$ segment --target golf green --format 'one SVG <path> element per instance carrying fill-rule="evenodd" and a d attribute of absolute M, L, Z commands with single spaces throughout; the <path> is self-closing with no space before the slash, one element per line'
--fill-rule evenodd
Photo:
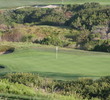
<path fill-rule="evenodd" d="M 34 47 L 36 48 L 31 47 L 33 48 L 18 49 L 13 53 L 8 54 L 0 55 L 0 65 L 6 66 L 5 67 L 4 69 L 0 69 L 1 70 L 0 73 L 11 72 L 27 72 L 38 73 L 44 76 L 49 77 L 60 79 L 67 79 L 79 77 L 97 77 L 106 76 L 110 75 L 110 53 L 90 52 L 78 50 L 66 49 L 60 49 L 59 48 L 57 60 L 56 57 L 55 47 L 50 48 L 46 47 Z"/>

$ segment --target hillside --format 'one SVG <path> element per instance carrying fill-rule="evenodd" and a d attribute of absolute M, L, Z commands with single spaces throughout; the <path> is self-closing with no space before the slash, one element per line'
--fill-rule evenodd
<path fill-rule="evenodd" d="M 110 38 L 110 1 L 106 0 L 38 0 L 0 0 L 0 100 L 110 100 Z"/>

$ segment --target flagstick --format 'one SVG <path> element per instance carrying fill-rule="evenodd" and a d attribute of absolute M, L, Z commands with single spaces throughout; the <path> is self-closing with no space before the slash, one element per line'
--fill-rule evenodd
<path fill-rule="evenodd" d="M 56 60 L 58 57 L 58 47 L 56 45 Z"/>

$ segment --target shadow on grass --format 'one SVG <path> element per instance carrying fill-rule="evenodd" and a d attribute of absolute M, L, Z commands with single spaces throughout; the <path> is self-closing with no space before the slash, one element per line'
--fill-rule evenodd
<path fill-rule="evenodd" d="M 2 76 L 10 72 L 10 70 L 7 66 L 0 64 L 0 76 Z"/>
<path fill-rule="evenodd" d="M 1 72 L 0 70 L 0 77 L 1 77 L 8 73 L 30 73 L 37 74 L 42 77 L 46 78 L 50 78 L 56 80 L 73 80 L 81 78 L 86 78 L 97 79 L 101 77 L 103 76 L 97 76 L 93 75 L 95 76 L 91 75 L 88 75 L 76 74 L 63 73 L 51 72 L 37 72 L 39 71 L 33 72 L 13 72 L 7 71 L 3 71 Z"/>
<path fill-rule="evenodd" d="M 50 72 L 33 72 L 31 73 L 39 74 L 39 76 L 50 78 L 60 80 L 73 80 L 71 79 L 75 80 L 73 79 L 84 78 L 91 78 L 96 79 L 102 77 L 100 76 L 95 76 L 89 75 L 89 76 L 78 74 L 74 74 L 64 73 Z"/>
<path fill-rule="evenodd" d="M 5 67 L 6 66 L 0 65 L 0 69 L 4 69 Z"/>

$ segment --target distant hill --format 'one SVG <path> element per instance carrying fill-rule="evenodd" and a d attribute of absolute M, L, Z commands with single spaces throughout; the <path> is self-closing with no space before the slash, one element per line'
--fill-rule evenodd
<path fill-rule="evenodd" d="M 43 4 L 41 5 L 46 4 L 75 4 L 79 3 L 77 4 L 88 2 L 97 2 L 104 5 L 110 5 L 110 0 L 0 0 L 0 9 L 6 8 L 10 8 L 22 6 L 36 5 Z"/>

